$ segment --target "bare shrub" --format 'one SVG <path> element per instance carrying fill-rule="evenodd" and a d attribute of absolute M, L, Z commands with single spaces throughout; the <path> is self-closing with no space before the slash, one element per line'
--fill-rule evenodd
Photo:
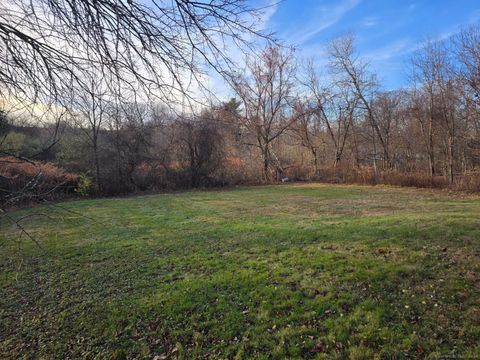
<path fill-rule="evenodd" d="M 66 172 L 65 170 L 51 163 L 35 161 L 24 161 L 12 156 L 0 157 L 0 188 L 2 192 L 0 199 L 2 206 L 15 205 L 47 199 L 48 200 L 62 198 L 69 194 L 73 194 L 77 184 L 78 179 L 78 175 Z"/>
<path fill-rule="evenodd" d="M 470 171 L 465 173 L 460 177 L 459 178 L 456 183 L 455 188 L 460 190 L 467 191 L 476 192 L 480 192 L 480 171 L 476 170 L 478 171 Z"/>

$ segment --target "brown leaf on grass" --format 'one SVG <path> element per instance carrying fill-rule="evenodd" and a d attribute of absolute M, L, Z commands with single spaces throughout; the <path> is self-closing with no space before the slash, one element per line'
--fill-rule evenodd
<path fill-rule="evenodd" d="M 168 359 L 169 355 L 168 357 L 168 354 L 163 354 L 161 355 L 157 355 L 153 357 L 153 360 L 164 360 Z"/>
<path fill-rule="evenodd" d="M 323 342 L 324 341 L 318 341 L 315 345 L 313 349 L 314 352 L 325 352 L 327 351 L 327 347 L 326 346 Z"/>
<path fill-rule="evenodd" d="M 167 353 L 159 355 L 154 356 L 153 359 L 154 360 L 165 360 L 169 359 L 175 354 L 178 352 L 178 348 L 176 347 L 175 347 L 172 349 Z"/>

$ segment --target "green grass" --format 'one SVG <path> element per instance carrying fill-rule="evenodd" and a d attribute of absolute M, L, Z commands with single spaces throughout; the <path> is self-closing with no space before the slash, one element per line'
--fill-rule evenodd
<path fill-rule="evenodd" d="M 27 358 L 156 358 L 398 358 L 454 356 L 480 357 L 480 198 L 424 190 L 381 187 L 338 186 L 308 184 L 246 188 L 224 191 L 194 192 L 115 199 L 74 201 L 61 204 L 68 212 L 52 205 L 13 213 L 15 218 L 40 212 L 47 216 L 29 218 L 22 223 L 41 242 L 44 252 L 4 221 L 0 225 L 0 358 Z"/>

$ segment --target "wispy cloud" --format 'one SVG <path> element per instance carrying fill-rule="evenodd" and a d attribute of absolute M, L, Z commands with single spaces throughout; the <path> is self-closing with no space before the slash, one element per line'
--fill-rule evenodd
<path fill-rule="evenodd" d="M 400 56 L 405 55 L 418 49 L 418 44 L 410 39 L 405 38 L 393 42 L 383 47 L 375 49 L 371 51 L 365 53 L 364 56 L 367 59 L 371 59 L 375 62 L 379 62 L 389 60 L 396 57 Z"/>
<path fill-rule="evenodd" d="M 433 36 L 431 36 L 432 39 L 436 41 L 441 41 L 446 40 L 458 34 L 464 29 L 476 23 L 479 19 L 480 15 L 480 11 L 478 11 L 471 15 L 467 22 L 463 23 L 458 23 L 451 26 L 442 32 L 439 33 Z"/>
<path fill-rule="evenodd" d="M 272 17 L 274 16 L 278 9 L 279 5 L 279 0 L 264 0 L 261 6 L 260 17 L 259 22 L 256 26 L 258 30 L 263 30 L 267 28 Z"/>
<path fill-rule="evenodd" d="M 378 21 L 377 17 L 371 16 L 367 17 L 365 17 L 362 21 L 362 25 L 365 27 L 371 27 L 375 26 L 378 22 Z"/>
<path fill-rule="evenodd" d="M 346 14 L 358 5 L 362 0 L 343 0 L 335 3 L 335 5 L 322 5 L 312 12 L 312 21 L 307 23 L 307 25 L 289 37 L 290 42 L 294 43 L 297 45 L 303 44 L 314 36 L 320 33 L 326 29 L 334 25 L 342 19 L 345 14 Z"/>

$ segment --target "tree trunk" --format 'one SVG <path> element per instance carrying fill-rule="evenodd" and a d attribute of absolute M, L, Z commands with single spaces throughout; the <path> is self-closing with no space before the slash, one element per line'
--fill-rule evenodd
<path fill-rule="evenodd" d="M 373 165 L 374 171 L 375 183 L 379 182 L 378 181 L 378 176 L 377 157 L 377 151 L 375 137 L 375 132 L 373 126 L 372 127 L 372 132 L 373 138 L 372 136 L 373 142 L 373 152 L 374 150 L 373 157 Z"/>
<path fill-rule="evenodd" d="M 454 140 L 453 135 L 449 135 L 448 143 L 449 149 L 449 182 L 451 186 L 454 182 Z"/>
<path fill-rule="evenodd" d="M 390 160 L 389 152 L 388 152 L 387 148 L 384 148 L 383 164 L 383 168 L 386 169 L 391 169 L 392 165 L 391 166 L 392 162 Z M 388 145 L 387 146 L 388 148 Z"/>
<path fill-rule="evenodd" d="M 430 175 L 432 179 L 435 174 L 435 170 L 434 153 L 433 131 L 433 119 L 430 119 L 429 126 L 429 163 Z"/>
<path fill-rule="evenodd" d="M 95 168 L 96 172 L 96 182 L 97 192 L 100 193 L 101 193 L 101 186 L 100 169 L 100 165 L 98 153 L 98 147 L 96 138 L 95 137 L 93 145 L 94 155 Z"/>
<path fill-rule="evenodd" d="M 334 175 L 335 180 L 336 182 L 337 172 L 337 168 L 340 162 L 340 154 L 339 156 L 338 151 L 336 151 L 336 153 L 334 162 L 333 166 L 334 172 L 333 176 Z"/>
<path fill-rule="evenodd" d="M 315 177 L 317 177 L 319 172 L 318 165 L 317 152 L 313 149 L 311 149 L 312 155 L 313 155 L 314 163 L 314 171 Z"/>
<path fill-rule="evenodd" d="M 265 147 L 263 151 L 263 158 L 264 162 L 263 167 L 264 179 L 266 183 L 270 183 L 269 166 L 269 156 L 268 145 L 265 145 Z"/>

